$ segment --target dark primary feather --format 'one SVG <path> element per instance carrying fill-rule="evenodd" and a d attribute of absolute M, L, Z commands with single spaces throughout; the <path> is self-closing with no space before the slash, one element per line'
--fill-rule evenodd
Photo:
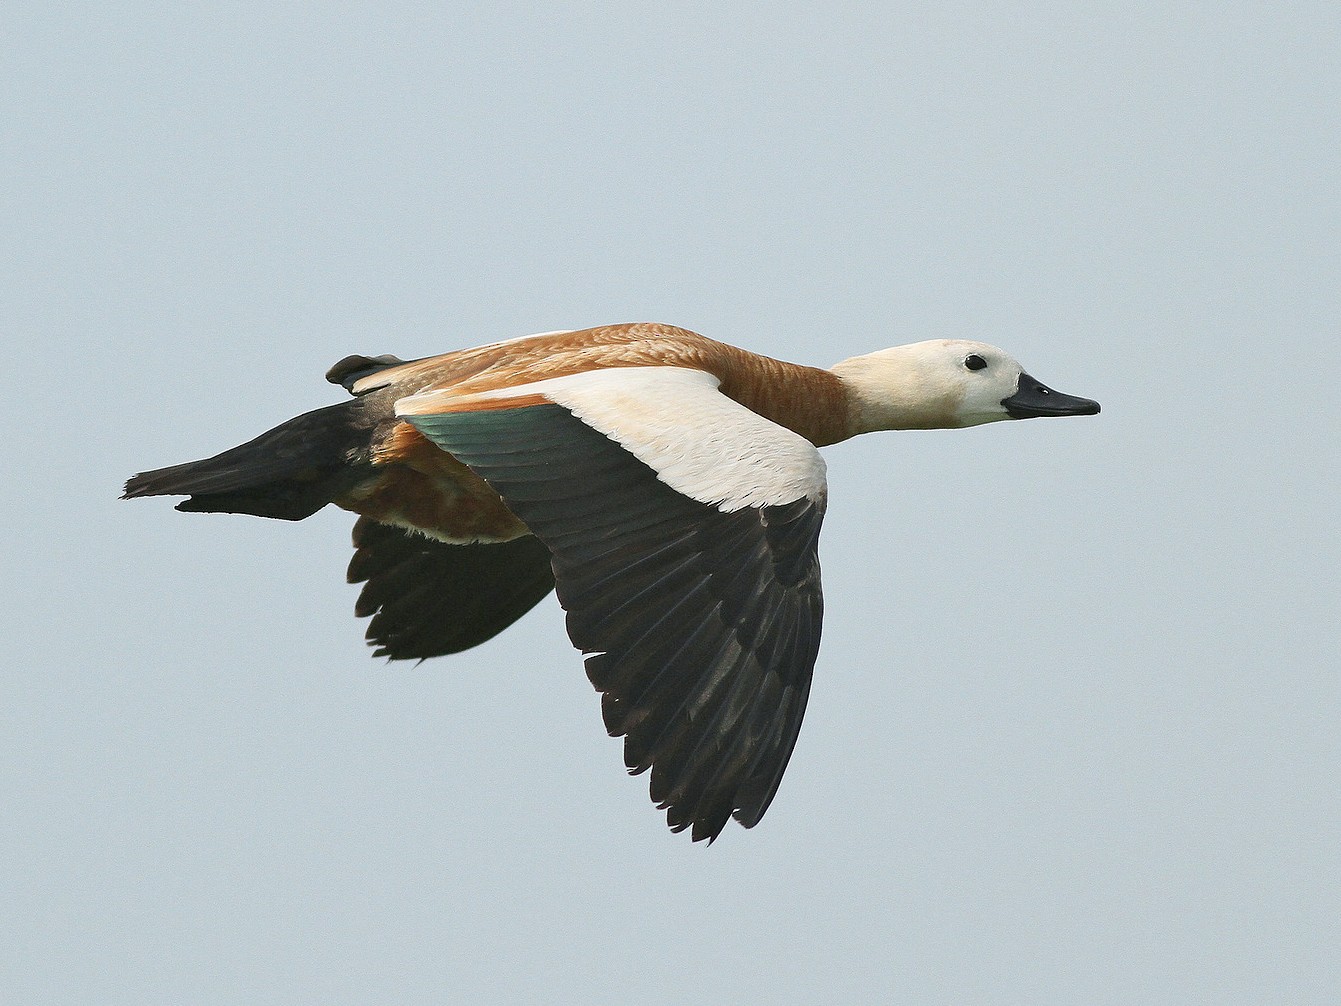
<path fill-rule="evenodd" d="M 365 583 L 354 610 L 359 617 L 373 616 L 366 636 L 376 648 L 375 655 L 398 659 L 419 659 L 459 652 L 483 643 L 507 628 L 549 594 L 554 585 L 549 550 L 532 535 L 500 543 L 450 544 L 361 516 L 353 528 L 354 555 L 347 570 L 349 583 Z"/>
<path fill-rule="evenodd" d="M 694 840 L 715 838 L 732 815 L 747 828 L 760 821 L 776 792 L 801 726 L 820 637 L 822 604 L 816 547 L 824 504 L 805 498 L 783 505 L 724 512 L 673 491 L 644 463 L 555 404 L 516 409 L 407 417 L 419 430 L 485 477 L 552 552 L 559 599 L 567 611 L 569 635 L 587 657 L 588 675 L 603 695 L 603 714 L 610 734 L 625 736 L 625 761 L 633 773 L 651 770 L 650 792 L 674 830 L 691 828 Z"/>

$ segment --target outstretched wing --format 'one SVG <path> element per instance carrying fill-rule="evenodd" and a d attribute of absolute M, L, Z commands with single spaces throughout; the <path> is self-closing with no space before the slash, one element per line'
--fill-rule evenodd
<path fill-rule="evenodd" d="M 397 659 L 419 659 L 459 652 L 483 643 L 508 627 L 543 599 L 555 587 L 548 548 L 530 534 L 507 542 L 456 544 L 447 543 L 361 516 L 353 528 L 354 555 L 347 570 L 349 583 L 365 583 L 354 609 L 358 617 L 372 616 L 366 636 L 376 655 Z"/>
<path fill-rule="evenodd" d="M 625 762 L 633 774 L 651 769 L 650 793 L 676 831 L 691 827 L 694 840 L 715 838 L 732 815 L 747 828 L 759 822 L 776 792 L 801 725 L 820 637 L 822 602 L 816 545 L 825 506 L 824 463 L 811 443 L 722 396 L 711 374 L 678 368 L 629 368 L 588 373 L 467 397 L 432 392 L 402 400 L 396 408 L 403 418 L 485 478 L 552 553 L 554 573 L 572 642 L 585 653 L 588 676 L 601 693 L 608 732 L 625 737 Z"/>

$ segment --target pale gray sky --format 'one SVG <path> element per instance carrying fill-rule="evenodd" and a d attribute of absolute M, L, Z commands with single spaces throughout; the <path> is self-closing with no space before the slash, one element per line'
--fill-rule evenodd
<path fill-rule="evenodd" d="M 0 998 L 21 1003 L 502 1002 L 1334 1003 L 1341 994 L 1341 854 L 1336 375 L 1341 329 L 1341 23 L 1334 4 L 1093 4 L 1067 9 L 958 5 L 825 5 L 489 5 L 488 13 L 444 13 L 445 4 L 32 6 L 5 14 L 0 71 L 7 451 L 3 604 L 9 627 L 0 716 Z M 484 648 L 412 668 L 370 660 L 343 576 L 351 517 L 333 509 L 301 524 L 174 513 L 166 501 L 115 501 L 130 472 L 205 456 L 338 396 L 321 374 L 349 352 L 423 355 L 535 331 L 631 320 L 669 321 L 768 354 L 818 365 L 899 342 L 955 335 L 998 343 L 1058 390 L 1101 400 L 1101 417 L 868 437 L 828 451 L 831 503 L 822 542 L 828 620 L 806 724 L 780 793 L 763 824 L 704 848 L 671 833 L 623 765 L 552 601 Z"/>

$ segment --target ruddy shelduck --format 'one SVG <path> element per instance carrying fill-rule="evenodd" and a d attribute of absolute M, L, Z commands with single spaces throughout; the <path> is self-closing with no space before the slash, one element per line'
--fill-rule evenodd
<path fill-rule="evenodd" d="M 774 360 L 664 324 L 628 324 L 536 335 L 409 362 L 390 357 L 346 357 L 326 375 L 355 397 L 303 415 L 214 458 L 138 474 L 127 482 L 124 496 L 185 495 L 180 511 L 243 513 L 299 521 L 331 503 L 357 514 L 348 580 L 363 584 L 355 614 L 372 617 L 366 636 L 381 657 L 418 660 L 475 647 L 502 631 L 556 588 L 572 643 L 582 652 L 611 736 L 622 736 L 629 772 L 651 771 L 650 793 L 675 831 L 691 828 L 693 840 L 714 839 L 732 816 L 747 828 L 759 823 L 777 790 L 800 729 L 819 645 L 822 607 L 817 541 L 826 505 L 826 468 L 817 448 L 877 430 L 961 428 L 1007 419 L 1097 414 L 1098 403 L 1054 392 L 998 348 L 965 340 L 926 341 L 851 358 L 826 370 Z"/>

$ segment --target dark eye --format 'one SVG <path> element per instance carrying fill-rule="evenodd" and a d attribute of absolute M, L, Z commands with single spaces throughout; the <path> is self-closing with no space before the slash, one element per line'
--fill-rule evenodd
<path fill-rule="evenodd" d="M 964 366 L 971 371 L 977 371 L 983 369 L 987 366 L 987 361 L 981 356 L 977 354 L 970 354 L 964 360 Z"/>

